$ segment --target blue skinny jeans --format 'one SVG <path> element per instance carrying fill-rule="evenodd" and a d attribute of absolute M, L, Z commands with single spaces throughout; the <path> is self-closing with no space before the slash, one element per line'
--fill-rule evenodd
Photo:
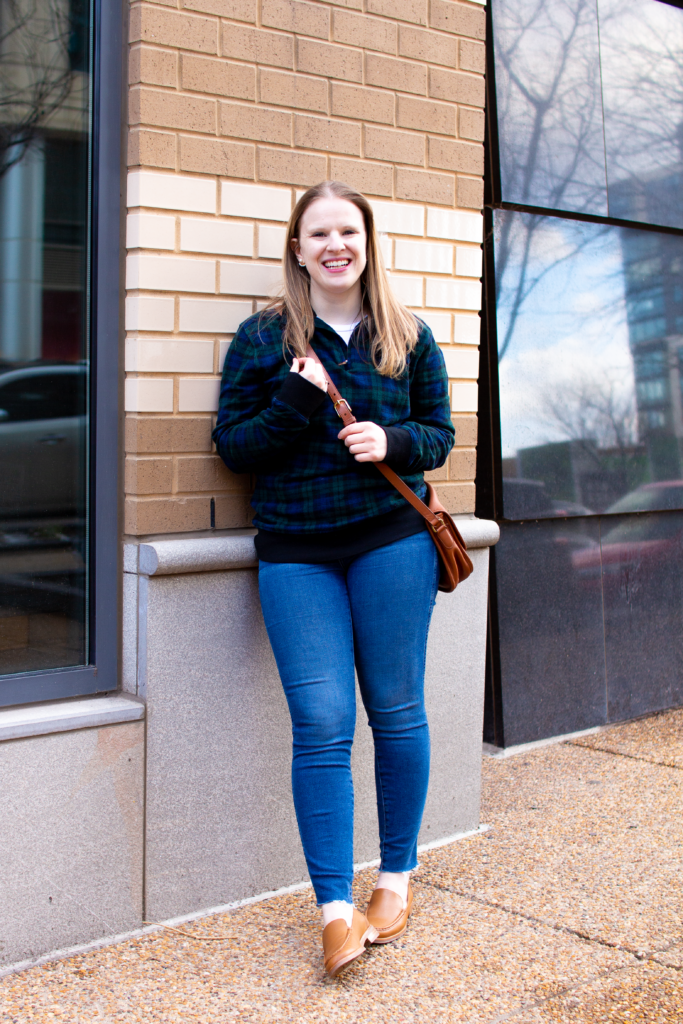
<path fill-rule="evenodd" d="M 417 867 L 417 840 L 428 787 L 430 748 L 424 697 L 424 677 L 427 636 L 438 585 L 438 555 L 426 531 L 352 558 L 321 564 L 259 562 L 259 587 L 265 623 L 290 710 L 293 733 L 292 790 L 302 844 L 318 904 L 339 900 L 352 902 L 354 796 L 351 769 L 351 753 L 356 715 L 354 664 L 373 737 L 382 871 L 401 872 Z"/>

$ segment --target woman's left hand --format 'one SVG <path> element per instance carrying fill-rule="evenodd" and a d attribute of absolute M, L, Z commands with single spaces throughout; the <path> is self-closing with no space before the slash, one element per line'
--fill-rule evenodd
<path fill-rule="evenodd" d="M 352 455 L 358 462 L 382 462 L 387 454 L 387 437 L 385 431 L 375 423 L 369 422 L 357 422 L 347 426 L 338 434 L 338 438 L 343 440 Z"/>

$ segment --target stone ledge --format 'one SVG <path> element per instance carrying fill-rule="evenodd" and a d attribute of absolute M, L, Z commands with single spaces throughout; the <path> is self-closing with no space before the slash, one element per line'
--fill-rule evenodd
<path fill-rule="evenodd" d="M 173 574 L 254 568 L 258 563 L 253 540 L 256 531 L 240 531 L 239 535 L 234 533 L 219 535 L 187 535 L 181 538 L 163 539 L 152 539 L 137 544 L 126 544 L 124 554 L 124 570 L 146 576 L 169 575 Z M 471 518 L 456 518 L 456 523 L 469 549 L 490 547 L 498 541 L 500 534 L 499 527 L 494 521 Z"/>
<path fill-rule="evenodd" d="M 0 710 L 0 742 L 4 741 L 142 720 L 145 714 L 144 704 L 127 696 L 111 696 L 80 699 L 71 701 Z"/>

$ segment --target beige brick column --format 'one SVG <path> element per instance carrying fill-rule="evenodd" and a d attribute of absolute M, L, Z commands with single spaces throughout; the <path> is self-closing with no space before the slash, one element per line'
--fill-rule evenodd
<path fill-rule="evenodd" d="M 214 519 L 217 529 L 248 526 L 250 478 L 230 474 L 213 451 L 210 438 L 224 353 L 236 327 L 278 289 L 285 225 L 298 193 L 325 177 L 343 179 L 368 195 L 375 209 L 386 264 L 397 295 L 431 326 L 447 360 L 457 443 L 446 467 L 431 474 L 447 507 L 455 512 L 473 512 L 476 427 L 483 189 L 484 12 L 480 3 L 451 0 L 168 0 L 135 0 L 130 8 L 128 246 L 126 285 L 126 533 L 136 535 L 206 530 Z"/>

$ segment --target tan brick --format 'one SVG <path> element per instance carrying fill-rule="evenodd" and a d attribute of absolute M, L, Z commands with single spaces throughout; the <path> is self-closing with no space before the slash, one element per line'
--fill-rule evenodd
<path fill-rule="evenodd" d="M 442 34 L 410 26 L 401 26 L 399 37 L 399 55 L 454 68 L 458 65 L 458 40 Z"/>
<path fill-rule="evenodd" d="M 456 432 L 455 443 L 460 446 L 476 446 L 478 434 L 478 419 L 476 415 L 469 414 L 453 414 L 452 419 Z"/>
<path fill-rule="evenodd" d="M 172 490 L 173 476 L 173 458 L 139 458 L 132 456 L 127 456 L 125 463 L 125 489 L 127 494 L 153 494 L 168 493 Z"/>
<path fill-rule="evenodd" d="M 362 82 L 362 54 L 360 50 L 354 50 L 346 47 L 304 39 L 297 39 L 297 70 L 353 82 Z"/>
<path fill-rule="evenodd" d="M 429 0 L 429 23 L 432 28 L 479 40 L 485 40 L 485 11 L 449 0 Z"/>
<path fill-rule="evenodd" d="M 390 18 L 422 25 L 427 25 L 427 0 L 367 0 L 367 12 L 373 14 L 382 15 Z"/>
<path fill-rule="evenodd" d="M 265 70 L 260 71 L 259 79 L 260 85 L 260 98 L 262 102 L 278 105 L 322 112 L 327 112 L 328 106 L 328 89 L 327 82 L 321 79 L 311 78 L 296 74 L 290 74 Z"/>
<path fill-rule="evenodd" d="M 135 46 L 129 51 L 128 72 L 128 80 L 131 85 L 141 83 L 175 88 L 177 84 L 177 54 L 171 51 L 142 46 Z"/>
<path fill-rule="evenodd" d="M 182 54 L 181 59 L 181 80 L 183 89 L 216 95 L 255 100 L 256 96 L 256 71 L 253 67 L 221 60 Z"/>
<path fill-rule="evenodd" d="M 181 0 L 181 7 L 240 21 L 256 23 L 257 7 L 257 0 Z"/>
<path fill-rule="evenodd" d="M 386 53 L 395 54 L 397 45 L 397 26 L 381 19 L 371 18 L 366 14 L 355 14 L 345 11 L 335 11 L 333 22 L 333 37 L 336 41 L 362 47 L 371 50 L 378 50 Z"/>
<path fill-rule="evenodd" d="M 476 106 L 484 108 L 485 98 L 485 85 L 483 77 L 435 68 L 429 68 L 429 95 L 439 99 Z"/>
<path fill-rule="evenodd" d="M 486 55 L 485 44 L 466 39 L 459 40 L 459 66 L 461 70 L 475 72 L 484 74 L 486 69 Z"/>
<path fill-rule="evenodd" d="M 450 479 L 460 481 L 474 481 L 476 474 L 476 450 L 473 448 L 456 448 L 451 451 L 448 462 Z"/>
<path fill-rule="evenodd" d="M 166 498 L 127 498 L 125 502 L 124 525 L 124 532 L 133 535 L 145 535 L 196 531 L 209 529 L 211 525 L 210 495 L 198 497 Z"/>
<path fill-rule="evenodd" d="M 380 196 L 391 196 L 393 192 L 393 169 L 391 165 L 348 160 L 340 158 L 331 158 L 330 177 L 335 180 L 343 181 L 365 194 Z"/>
<path fill-rule="evenodd" d="M 145 87 L 136 86 L 131 89 L 129 95 L 129 122 L 134 125 L 139 123 L 153 126 L 184 129 L 214 134 L 216 130 L 216 101 L 192 95 L 184 95 L 176 93 L 156 91 Z"/>
<path fill-rule="evenodd" d="M 215 499 L 215 525 L 217 529 L 236 529 L 250 526 L 253 518 L 253 511 L 249 504 L 249 495 L 244 495 L 232 494 L 228 495 L 218 495 Z"/>
<path fill-rule="evenodd" d="M 222 491 L 239 492 L 243 493 L 250 489 L 250 474 L 236 474 L 229 470 L 218 456 L 191 456 L 177 458 L 177 491 L 182 492 L 195 492 L 206 491 L 213 492 Z"/>
<path fill-rule="evenodd" d="M 452 206 L 454 201 L 454 188 L 455 180 L 453 176 L 403 168 L 396 168 L 396 194 L 397 198 L 414 200 Z"/>
<path fill-rule="evenodd" d="M 161 9 L 150 5 L 142 5 L 131 8 L 129 42 L 140 41 L 214 54 L 218 54 L 218 32 L 219 24 L 218 20 Z"/>
<path fill-rule="evenodd" d="M 176 138 L 175 134 L 148 131 L 143 129 L 131 129 L 128 134 L 128 166 L 144 166 L 176 169 Z"/>
<path fill-rule="evenodd" d="M 399 126 L 430 131 L 453 136 L 456 128 L 456 107 L 448 104 L 408 97 L 400 96 L 398 99 L 397 122 Z"/>
<path fill-rule="evenodd" d="M 437 485 L 435 489 L 440 500 L 448 512 L 454 514 L 473 513 L 475 508 L 475 497 L 476 493 L 474 483 L 446 483 Z"/>
<path fill-rule="evenodd" d="M 474 174 L 484 174 L 484 153 L 482 145 L 439 138 L 430 138 L 428 147 L 429 155 L 428 163 L 431 167 Z"/>
<path fill-rule="evenodd" d="M 321 38 L 328 39 L 330 23 L 330 11 L 315 4 L 304 2 L 300 0 L 262 0 L 261 21 L 263 25 L 299 34 Z"/>
<path fill-rule="evenodd" d="M 335 82 L 332 86 L 332 113 L 336 115 L 355 118 L 389 124 L 394 124 L 394 97 L 392 93 L 366 87 L 349 85 Z"/>
<path fill-rule="evenodd" d="M 290 185 L 301 185 L 310 186 L 326 179 L 326 166 L 327 162 L 325 157 L 306 153 L 298 153 L 290 151 L 270 149 L 259 147 L 259 180 L 282 183 Z"/>
<path fill-rule="evenodd" d="M 300 147 L 359 156 L 361 129 L 360 125 L 297 114 L 294 118 L 294 145 Z"/>
<path fill-rule="evenodd" d="M 458 133 L 460 137 L 476 141 L 483 142 L 485 135 L 485 116 L 483 111 L 463 108 L 459 110 L 458 127 Z"/>
<path fill-rule="evenodd" d="M 221 51 L 223 55 L 266 65 L 288 68 L 293 68 L 293 38 L 287 35 L 265 31 L 259 28 L 250 28 L 245 26 L 225 23 L 223 27 Z"/>
<path fill-rule="evenodd" d="M 256 106 L 222 103 L 220 107 L 220 130 L 223 135 L 289 145 L 292 137 L 292 117 L 290 113 Z"/>
<path fill-rule="evenodd" d="M 447 464 L 435 470 L 424 472 L 425 480 L 432 483 L 442 481 L 448 481 L 448 469 Z"/>
<path fill-rule="evenodd" d="M 211 437 L 212 423 L 211 417 L 145 417 L 127 415 L 125 423 L 125 452 L 136 453 L 210 452 L 212 447 Z"/>
<path fill-rule="evenodd" d="M 484 201 L 484 184 L 482 178 L 466 178 L 458 176 L 457 181 L 457 206 L 459 207 L 479 210 L 483 209 Z"/>
<path fill-rule="evenodd" d="M 423 135 L 416 135 L 380 128 L 366 126 L 364 133 L 364 155 L 371 159 L 377 159 L 424 166 L 425 152 L 425 141 Z"/>
<path fill-rule="evenodd" d="M 246 144 L 226 142 L 220 140 L 200 138 L 192 136 L 180 137 L 180 169 L 184 171 L 194 171 L 202 173 L 217 174 L 230 177 L 255 179 L 255 146 Z"/>
<path fill-rule="evenodd" d="M 363 0 L 322 0 L 320 1 L 330 5 L 361 10 L 363 9 Z"/>
<path fill-rule="evenodd" d="M 366 83 L 370 85 L 380 85 L 386 88 L 404 92 L 416 93 L 422 95 L 426 95 L 427 77 L 426 68 L 421 65 L 393 58 L 370 54 L 366 54 Z"/>

